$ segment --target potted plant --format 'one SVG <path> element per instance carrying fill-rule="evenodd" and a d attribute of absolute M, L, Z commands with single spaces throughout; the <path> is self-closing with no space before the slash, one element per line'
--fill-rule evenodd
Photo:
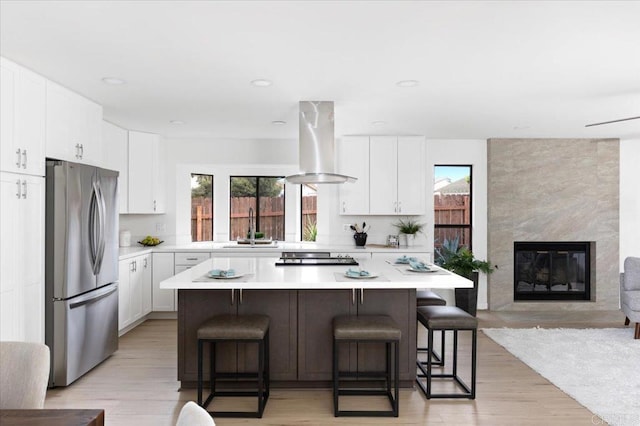
<path fill-rule="evenodd" d="M 478 280 L 480 272 L 488 274 L 492 273 L 494 268 L 489 262 L 476 259 L 472 252 L 466 247 L 458 247 L 458 238 L 454 240 L 445 240 L 441 248 L 437 250 L 437 256 L 436 263 L 441 267 L 473 281 L 473 288 L 469 289 L 455 289 L 455 300 L 456 306 L 464 310 L 470 314 L 476 317 L 477 310 Z"/>
<path fill-rule="evenodd" d="M 415 242 L 415 237 L 417 233 L 422 233 L 425 225 L 424 223 L 417 222 L 416 220 L 409 218 L 404 220 L 399 218 L 398 222 L 392 224 L 398 229 L 398 230 L 406 239 L 406 246 L 413 246 Z"/>

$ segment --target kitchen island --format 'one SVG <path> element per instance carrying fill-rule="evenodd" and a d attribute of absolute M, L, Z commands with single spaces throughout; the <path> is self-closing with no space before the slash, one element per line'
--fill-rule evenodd
<path fill-rule="evenodd" d="M 359 266 L 341 265 L 313 265 L 276 266 L 277 257 L 215 257 L 205 261 L 160 283 L 160 289 L 178 289 L 178 379 L 185 388 L 195 387 L 197 376 L 197 346 L 196 331 L 201 323 L 216 314 L 263 314 L 271 317 L 270 334 L 270 352 L 271 378 L 273 386 L 292 387 L 329 387 L 331 378 L 332 318 L 338 315 L 389 315 L 396 321 L 402 331 L 400 346 L 400 372 L 401 386 L 412 387 L 415 378 L 416 342 L 416 288 L 472 288 L 473 282 L 434 266 L 434 272 L 424 273 L 408 271 L 408 265 L 395 265 L 390 260 L 359 259 Z M 380 345 L 352 344 L 341 351 L 341 369 L 354 371 L 379 370 L 384 369 L 384 352 Z M 234 372 L 255 371 L 256 362 L 254 349 L 230 343 L 218 348 L 217 366 L 220 371 Z M 217 279 L 207 277 L 208 272 L 215 269 L 222 270 L 233 269 L 235 278 Z M 349 278 L 344 274 L 349 268 L 365 270 L 377 277 Z"/>

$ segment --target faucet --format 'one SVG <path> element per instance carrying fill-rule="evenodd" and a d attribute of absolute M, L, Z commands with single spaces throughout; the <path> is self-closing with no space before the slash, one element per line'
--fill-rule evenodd
<path fill-rule="evenodd" d="M 248 212 L 249 218 L 249 237 L 250 243 L 253 247 L 255 244 L 255 226 L 254 211 L 252 207 L 250 207 Z"/>

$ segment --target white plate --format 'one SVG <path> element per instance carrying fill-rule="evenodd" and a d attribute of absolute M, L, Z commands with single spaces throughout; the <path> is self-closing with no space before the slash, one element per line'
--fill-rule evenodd
<path fill-rule="evenodd" d="M 428 273 L 435 272 L 438 270 L 434 269 L 425 270 L 419 269 L 415 269 L 411 267 L 410 266 L 407 270 L 412 272 L 423 273 Z"/>
<path fill-rule="evenodd" d="M 377 273 L 370 273 L 369 275 L 359 276 L 355 276 L 349 275 L 346 273 L 344 273 L 344 276 L 348 278 L 357 279 L 362 279 L 375 278 L 379 276 Z"/>
<path fill-rule="evenodd" d="M 244 276 L 246 274 L 236 274 L 231 276 L 227 276 L 213 275 L 208 274 L 206 275 L 210 278 L 217 279 L 234 279 L 239 278 Z"/>

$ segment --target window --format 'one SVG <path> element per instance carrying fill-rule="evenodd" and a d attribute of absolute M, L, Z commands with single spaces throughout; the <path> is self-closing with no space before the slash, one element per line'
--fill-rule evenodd
<path fill-rule="evenodd" d="M 316 241 L 317 231 L 317 184 L 301 184 L 301 231 L 302 241 Z"/>
<path fill-rule="evenodd" d="M 213 175 L 191 174 L 191 227 L 192 241 L 213 241 Z"/>
<path fill-rule="evenodd" d="M 472 191 L 472 165 L 436 165 L 434 169 L 434 246 L 436 262 L 440 259 L 443 248 L 456 251 L 462 246 L 472 250 L 472 226 L 471 221 Z"/>
<path fill-rule="evenodd" d="M 230 241 L 248 237 L 249 223 L 249 209 L 253 207 L 255 222 L 255 228 L 258 237 L 283 241 L 284 237 L 285 212 L 284 177 L 261 177 L 231 176 L 230 181 Z"/>

